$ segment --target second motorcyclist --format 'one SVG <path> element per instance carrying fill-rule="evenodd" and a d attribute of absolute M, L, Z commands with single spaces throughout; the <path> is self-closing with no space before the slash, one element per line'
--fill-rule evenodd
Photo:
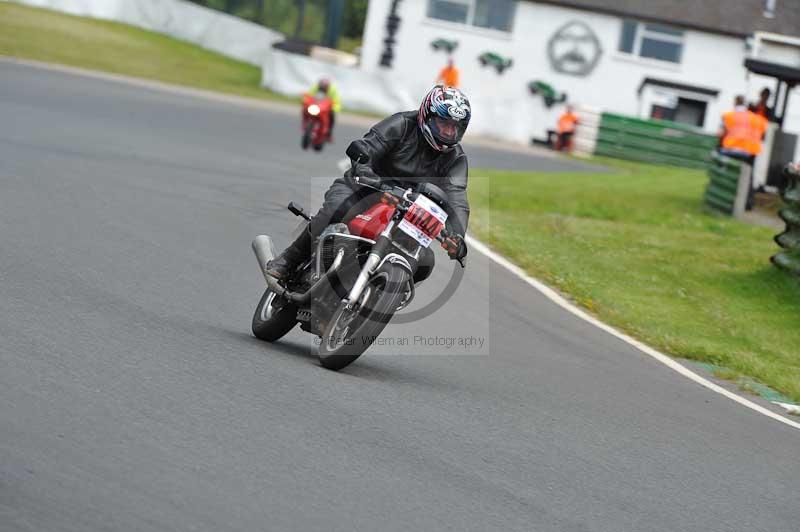
<path fill-rule="evenodd" d="M 323 94 L 330 98 L 332 104 L 331 109 L 329 123 L 328 138 L 330 142 L 333 142 L 333 130 L 334 130 L 336 114 L 341 112 L 341 99 L 337 86 L 327 78 L 323 78 L 311 87 L 308 94 L 312 95 Z"/>
<path fill-rule="evenodd" d="M 269 263 L 267 273 L 280 280 L 310 256 L 312 243 L 330 223 L 348 221 L 355 205 L 370 192 L 359 184 L 376 184 L 384 177 L 415 184 L 425 182 L 439 186 L 447 195 L 449 204 L 448 231 L 456 236 L 447 239 L 444 246 L 451 258 L 461 261 L 466 255 L 466 246 L 461 235 L 466 233 L 469 215 L 467 195 L 468 169 L 467 157 L 459 144 L 471 120 L 471 109 L 469 101 L 459 89 L 437 85 L 425 97 L 419 110 L 398 113 L 387 118 L 372 127 L 364 137 L 351 143 L 346 152 L 352 161 L 355 179 L 337 178 L 325 194 L 323 206 L 293 243 L 277 257 Z M 415 281 L 423 280 L 432 268 L 433 254 L 429 252 L 420 261 Z"/>

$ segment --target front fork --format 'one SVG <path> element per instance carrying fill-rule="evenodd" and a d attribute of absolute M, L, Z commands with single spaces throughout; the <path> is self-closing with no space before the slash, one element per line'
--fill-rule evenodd
<path fill-rule="evenodd" d="M 372 275 L 382 259 L 381 255 L 371 251 L 364 265 L 346 299 L 346 306 L 350 311 L 353 307 L 355 302 L 359 301 L 364 291 L 367 286 Z"/>
<path fill-rule="evenodd" d="M 350 311 L 360 299 L 372 276 L 383 259 L 390 250 L 392 244 L 390 236 L 395 223 L 394 219 L 387 225 L 377 240 L 365 263 L 347 297 L 344 301 Z"/>

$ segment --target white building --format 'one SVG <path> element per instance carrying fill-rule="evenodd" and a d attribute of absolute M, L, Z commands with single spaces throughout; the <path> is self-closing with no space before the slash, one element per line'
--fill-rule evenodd
<path fill-rule="evenodd" d="M 459 42 L 452 56 L 461 71 L 461 86 L 474 103 L 473 132 L 496 135 L 502 129 L 505 137 L 526 143 L 531 137 L 543 137 L 553 126 L 562 106 L 546 107 L 542 98 L 532 95 L 527 85 L 535 80 L 546 83 L 578 105 L 644 118 L 659 117 L 694 124 L 710 132 L 717 132 L 721 113 L 730 108 L 735 95 L 744 94 L 753 100 L 764 85 L 774 89 L 774 81 L 748 76 L 743 65 L 756 30 L 788 35 L 800 34 L 800 0 L 504 0 L 370 0 L 363 47 L 362 68 L 369 72 L 383 71 L 405 84 L 412 93 L 421 95 L 432 85 L 447 59 L 446 51 L 433 51 L 432 43 L 440 39 Z M 393 7 L 401 22 L 394 38 L 392 67 L 379 65 L 386 46 L 387 20 Z M 477 59 L 486 51 L 514 61 L 503 73 Z M 796 114 L 790 109 L 786 125 L 789 131 L 800 131 L 800 101 L 795 101 Z"/>

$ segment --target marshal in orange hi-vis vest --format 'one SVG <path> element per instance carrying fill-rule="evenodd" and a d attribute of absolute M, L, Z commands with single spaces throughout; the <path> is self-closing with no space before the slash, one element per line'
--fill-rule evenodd
<path fill-rule="evenodd" d="M 454 87 L 458 88 L 460 83 L 460 76 L 458 68 L 454 66 L 447 66 L 440 71 L 439 76 L 437 81 L 441 81 L 445 86 L 450 87 Z"/>
<path fill-rule="evenodd" d="M 574 133 L 579 120 L 578 116 L 574 113 L 565 112 L 565 113 L 561 115 L 558 121 L 557 130 L 558 133 Z"/>
<path fill-rule="evenodd" d="M 768 127 L 768 121 L 763 117 L 748 110 L 736 110 L 723 114 L 723 120 L 726 134 L 722 142 L 723 148 L 739 150 L 754 156 L 760 155 L 762 148 L 762 139 Z"/>

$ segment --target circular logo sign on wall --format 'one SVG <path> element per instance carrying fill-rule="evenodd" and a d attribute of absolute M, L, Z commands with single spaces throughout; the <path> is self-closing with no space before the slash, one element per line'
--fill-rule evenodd
<path fill-rule="evenodd" d="M 600 42 L 593 30 L 585 23 L 578 21 L 572 21 L 560 28 L 550 39 L 548 43 L 548 55 L 552 68 L 558 72 L 578 76 L 588 76 L 596 67 L 602 55 L 603 50 Z"/>

